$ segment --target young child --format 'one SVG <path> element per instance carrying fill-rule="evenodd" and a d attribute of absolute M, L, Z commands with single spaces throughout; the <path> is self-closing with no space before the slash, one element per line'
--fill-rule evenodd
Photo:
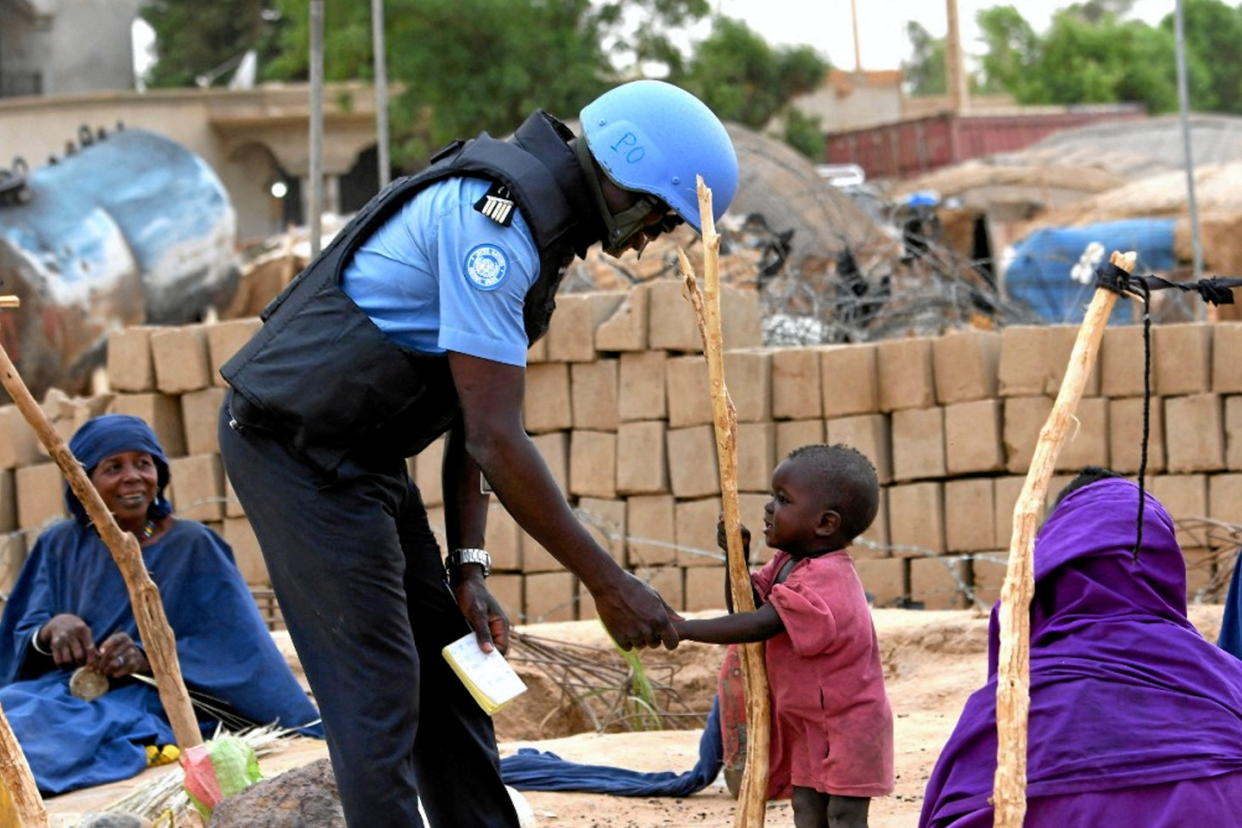
<path fill-rule="evenodd" d="M 873 522 L 878 510 L 879 488 L 875 469 L 864 455 L 844 445 L 811 445 L 794 450 L 772 475 L 772 497 L 765 509 L 764 539 L 777 555 L 752 578 L 757 610 L 711 619 L 676 622 L 681 638 L 719 644 L 766 641 L 765 655 L 772 706 L 771 772 L 788 773 L 793 785 L 792 804 L 797 828 L 866 828 L 870 797 L 890 794 L 894 783 L 892 716 L 885 692 L 879 649 L 867 602 L 847 546 Z M 749 533 L 743 528 L 743 540 L 749 562 Z"/>

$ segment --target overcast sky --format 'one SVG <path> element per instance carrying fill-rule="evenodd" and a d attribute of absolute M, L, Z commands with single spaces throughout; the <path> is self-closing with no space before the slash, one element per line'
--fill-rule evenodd
<path fill-rule="evenodd" d="M 855 62 L 849 0 L 712 0 L 715 9 L 730 17 L 743 19 L 770 42 L 782 44 L 808 44 L 827 56 L 834 66 L 853 69 Z M 916 20 L 934 36 L 941 37 L 946 33 L 946 2 L 932 0 L 856 0 L 863 67 L 867 69 L 896 69 L 910 49 L 905 36 L 906 21 Z M 979 10 L 1004 4 L 1004 0 L 958 0 L 958 11 L 964 46 L 968 54 L 981 52 L 974 20 Z M 1065 0 L 1009 0 L 1038 32 L 1045 30 L 1055 10 L 1071 4 Z M 1174 0 L 1137 0 L 1130 16 L 1155 24 L 1174 9 Z"/>

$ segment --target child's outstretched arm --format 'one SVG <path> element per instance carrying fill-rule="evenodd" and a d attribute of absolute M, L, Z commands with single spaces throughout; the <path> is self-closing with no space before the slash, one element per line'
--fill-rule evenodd
<path fill-rule="evenodd" d="M 680 638 L 714 644 L 748 643 L 767 640 L 784 630 L 784 624 L 775 608 L 769 603 L 752 612 L 737 613 L 710 619 L 673 621 Z"/>

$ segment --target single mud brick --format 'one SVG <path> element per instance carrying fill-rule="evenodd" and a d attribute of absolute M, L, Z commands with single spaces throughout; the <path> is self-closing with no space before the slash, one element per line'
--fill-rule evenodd
<path fill-rule="evenodd" d="M 646 350 L 647 346 L 648 312 L 649 293 L 645 286 L 636 286 L 628 292 L 609 318 L 599 325 L 595 334 L 595 349 L 601 352 L 634 352 Z"/>
<path fill-rule="evenodd" d="M 1144 390 L 1143 328 L 1138 325 L 1108 326 L 1103 335 L 1097 366 L 1092 370 L 1099 373 L 1100 394 L 1107 397 L 1129 397 L 1142 395 Z M 1158 393 L 1153 359 L 1153 371 L 1151 379 L 1151 394 Z"/>
<path fill-rule="evenodd" d="M 863 584 L 864 589 L 874 606 L 879 607 L 892 607 L 901 605 L 910 592 L 907 586 L 908 561 L 904 559 L 888 558 L 884 559 L 855 560 L 854 566 Z"/>
<path fill-rule="evenodd" d="M 430 444 L 415 458 L 415 483 L 421 495 L 424 506 L 430 508 L 444 504 L 442 481 L 443 458 L 446 438 L 441 437 Z"/>
<path fill-rule="evenodd" d="M 527 365 L 546 362 L 548 361 L 547 352 L 547 338 L 546 334 L 528 348 L 527 357 Z"/>
<path fill-rule="evenodd" d="M 569 465 L 569 434 L 565 432 L 554 432 L 531 437 L 531 441 L 539 452 L 558 487 L 563 494 L 568 493 Z"/>
<path fill-rule="evenodd" d="M 0 470 L 38 464 L 44 460 L 40 450 L 40 444 L 36 435 L 14 404 L 0 406 Z"/>
<path fill-rule="evenodd" d="M 547 336 L 547 360 L 554 362 L 589 362 L 595 360 L 595 328 L 607 319 L 624 298 L 624 293 L 612 293 L 561 293 L 556 297 L 557 307 L 549 325 Z"/>
<path fill-rule="evenodd" d="M 571 399 L 569 366 L 558 361 L 527 366 L 523 410 L 523 420 L 526 431 L 533 434 L 569 429 L 573 423 Z"/>
<path fill-rule="evenodd" d="M 492 570 L 497 571 L 521 571 L 521 529 L 497 498 L 492 498 L 489 505 L 484 545 L 492 559 Z M 493 579 L 489 577 L 489 589 Z M 521 606 L 519 602 L 513 606 Z"/>
<path fill-rule="evenodd" d="M 572 416 L 574 428 L 616 432 L 619 422 L 618 391 L 618 360 L 609 359 L 590 363 L 571 364 Z"/>
<path fill-rule="evenodd" d="M 151 348 L 151 335 L 162 328 L 155 326 L 129 326 L 109 333 L 107 344 L 107 371 L 110 387 L 116 391 L 133 393 L 154 391 L 156 387 L 156 378 Z"/>
<path fill-rule="evenodd" d="M 1072 482 L 1082 470 L 1078 469 L 1072 472 L 1056 474 L 1050 478 L 1047 491 L 1045 497 L 1045 514 L 1050 514 L 1056 504 L 1062 490 Z"/>
<path fill-rule="evenodd" d="M 1226 465 L 1231 470 L 1242 470 L 1242 396 L 1230 396 L 1225 399 Z"/>
<path fill-rule="evenodd" d="M 703 499 L 677 502 L 675 506 L 675 531 L 677 548 L 677 562 L 679 566 L 690 567 L 716 566 L 721 564 L 723 556 L 717 545 L 716 538 L 717 525 L 721 511 L 720 498 L 705 498 Z M 762 542 L 762 526 L 757 531 L 752 527 L 752 543 Z"/>
<path fill-rule="evenodd" d="M 1214 574 L 1214 581 L 1207 597 L 1214 603 L 1222 603 L 1226 600 L 1230 583 L 1237 564 L 1238 556 L 1227 551 L 1217 550 L 1212 550 L 1213 554 Z"/>
<path fill-rule="evenodd" d="M 935 404 L 935 394 L 931 338 L 910 338 L 883 342 L 877 344 L 877 370 L 879 389 L 880 411 L 888 411 L 910 408 L 926 408 Z"/>
<path fill-rule="evenodd" d="M 1234 525 L 1242 525 L 1242 473 L 1211 475 L 1208 480 L 1208 516 L 1213 519 Z"/>
<path fill-rule="evenodd" d="M 1199 542 L 1195 537 L 1202 534 L 1182 528 L 1177 522 L 1192 518 L 1204 518 L 1208 516 L 1208 489 L 1207 476 L 1202 474 L 1166 474 L 1153 477 L 1148 488 L 1151 493 L 1164 507 L 1175 522 L 1177 542 L 1184 547 L 1193 546 Z"/>
<path fill-rule="evenodd" d="M 894 479 L 900 481 L 943 477 L 945 473 L 944 409 L 937 407 L 923 409 L 905 409 L 893 412 L 891 416 L 892 451 L 892 471 Z"/>
<path fill-rule="evenodd" d="M 1128 397 L 1109 399 L 1108 416 L 1109 468 L 1122 474 L 1134 474 L 1139 470 L 1143 435 L 1143 398 Z M 1163 407 L 1159 398 L 1153 398 L 1150 405 L 1147 468 L 1149 474 L 1163 471 L 1165 467 L 1163 425 Z"/>
<path fill-rule="evenodd" d="M 994 516 L 995 510 L 993 481 L 989 478 L 969 478 L 945 481 L 945 525 L 946 547 L 953 552 L 968 552 L 994 549 L 997 545 Z"/>
<path fill-rule="evenodd" d="M 220 372 L 221 366 L 235 355 L 254 335 L 262 326 L 261 320 L 254 317 L 226 321 L 208 325 L 206 330 L 211 378 L 214 385 L 222 387 L 228 386 Z"/>
<path fill-rule="evenodd" d="M 1074 415 L 1076 421 L 1071 422 L 1055 466 L 1056 470 L 1077 472 L 1089 465 L 1109 467 L 1108 442 L 1108 401 L 1101 397 L 1085 397 L 1080 400 Z"/>
<path fill-rule="evenodd" d="M 736 444 L 737 482 L 739 491 L 763 493 L 770 491 L 771 474 L 775 466 L 776 424 L 769 422 L 759 423 L 738 423 L 737 428 Z"/>
<path fill-rule="evenodd" d="M 986 608 L 993 606 L 999 599 L 1007 569 L 1008 551 L 992 551 L 983 555 L 975 556 L 971 562 L 974 595 L 976 604 Z"/>
<path fill-rule="evenodd" d="M 998 368 L 998 394 L 1003 397 L 1027 397 L 1043 394 L 1047 377 L 1047 370 L 1044 351 L 1049 347 L 1049 326 L 1007 326 L 1001 333 L 1001 350 Z"/>
<path fill-rule="evenodd" d="M 998 547 L 1008 549 L 1012 542 L 1013 513 L 1025 481 L 1025 476 L 994 477 L 995 523 L 995 534 Z M 1043 511 L 1041 508 L 1037 521 L 1042 520 Z"/>
<path fill-rule="evenodd" d="M 9 534 L 0 534 L 0 591 L 9 595 L 26 560 L 26 547 L 25 536 L 21 533 L 11 533 Z"/>
<path fill-rule="evenodd" d="M 675 505 L 671 495 L 642 495 L 627 498 L 627 523 L 626 564 L 631 567 L 671 564 L 676 562 Z"/>
<path fill-rule="evenodd" d="M 772 418 L 771 376 L 772 372 L 772 352 L 764 349 L 753 348 L 727 351 L 724 356 L 726 382 L 735 407 L 737 420 L 740 423 L 766 422 Z"/>
<path fill-rule="evenodd" d="M 1052 409 L 1053 399 L 1042 396 L 1033 397 L 1010 397 L 1004 400 L 1004 424 L 1003 431 L 1006 456 L 1006 468 L 1013 473 L 1025 474 L 1029 467 L 1038 439 L 1039 434 Z"/>
<path fill-rule="evenodd" d="M 221 410 L 226 392 L 224 388 L 210 387 L 181 395 L 180 401 L 186 453 L 191 456 L 212 453 L 219 453 L 218 430 Z"/>
<path fill-rule="evenodd" d="M 724 284 L 721 289 L 721 319 L 723 344 L 726 349 L 751 348 L 762 346 L 762 310 L 757 291 Z"/>
<path fill-rule="evenodd" d="M 712 426 L 696 426 L 689 428 L 668 430 L 666 439 L 669 467 L 670 486 L 673 494 L 679 498 L 693 498 L 719 494 L 719 481 L 716 457 L 714 432 Z"/>
<path fill-rule="evenodd" d="M 939 482 L 922 482 L 888 487 L 889 526 L 890 544 L 895 547 L 891 554 L 900 557 L 920 557 L 930 553 L 940 554 L 945 551 L 943 512 L 943 485 Z"/>
<path fill-rule="evenodd" d="M 270 580 L 260 546 L 251 526 L 245 518 L 226 518 L 223 522 L 222 536 L 232 549 L 237 567 L 246 583 L 252 585 L 270 585 Z"/>
<path fill-rule="evenodd" d="M 225 496 L 224 513 L 226 517 L 244 517 L 245 511 L 226 473 L 224 480 L 225 490 Z"/>
<path fill-rule="evenodd" d="M 877 347 L 873 344 L 856 344 L 826 347 L 819 350 L 820 358 L 822 402 L 824 416 L 828 418 L 872 413 L 880 411 L 877 359 Z"/>
<path fill-rule="evenodd" d="M 617 435 L 613 433 L 581 430 L 572 432 L 570 440 L 570 494 L 613 499 L 616 495 L 616 451 Z"/>
<path fill-rule="evenodd" d="M 881 487 L 879 494 L 877 515 L 873 521 L 854 542 L 852 549 L 852 554 L 855 559 L 868 558 L 881 558 L 890 556 L 889 550 L 888 509 L 887 505 L 888 497 L 887 489 Z"/>
<path fill-rule="evenodd" d="M 1211 326 L 1213 330 L 1212 357 L 1212 390 L 1218 393 L 1242 393 L 1242 322 L 1220 322 Z"/>
<path fill-rule="evenodd" d="M 702 346 L 694 311 L 689 301 L 682 294 L 683 287 L 680 279 L 658 279 L 649 283 L 648 310 L 648 346 L 654 350 L 689 352 L 701 352 Z"/>
<path fill-rule="evenodd" d="M 787 348 L 774 351 L 772 357 L 772 416 L 777 419 L 803 420 L 821 418 L 823 405 L 821 384 L 820 350 L 813 348 Z"/>
<path fill-rule="evenodd" d="M 18 527 L 22 529 L 32 529 L 40 527 L 49 521 L 65 515 L 64 492 L 65 483 L 58 466 L 53 462 L 18 468 L 15 473 L 17 516 Z"/>
<path fill-rule="evenodd" d="M 911 599 L 930 610 L 961 609 L 967 606 L 967 591 L 969 583 L 968 561 L 959 557 L 937 557 L 933 558 L 914 558 L 910 560 Z"/>
<path fill-rule="evenodd" d="M 1219 394 L 1197 394 L 1192 396 L 1166 398 L 1164 414 L 1167 471 L 1175 473 L 1220 470 L 1224 468 L 1224 411 Z"/>
<path fill-rule="evenodd" d="M 1 469 L 0 474 L 0 534 L 10 532 L 18 527 L 17 514 L 16 485 L 14 471 L 7 469 Z"/>
<path fill-rule="evenodd" d="M 1053 325 L 1048 327 L 1045 356 L 1046 374 L 1044 393 L 1054 397 L 1058 394 L 1069 363 L 1070 357 L 1080 329 L 1078 325 Z M 1099 396 L 1099 374 L 1098 365 L 1093 365 L 1085 383 L 1083 391 L 1084 396 Z"/>
<path fill-rule="evenodd" d="M 575 577 L 575 583 L 576 595 L 575 599 L 577 618 L 579 620 L 590 620 L 598 618 L 598 611 L 595 602 L 594 597 L 584 583 L 579 579 Z"/>
<path fill-rule="evenodd" d="M 706 360 L 700 356 L 671 357 L 666 364 L 668 419 L 670 429 L 713 423 L 713 413 Z"/>
<path fill-rule="evenodd" d="M 169 473 L 174 495 L 173 503 L 178 517 L 202 522 L 219 520 L 224 517 L 224 476 L 219 454 L 201 454 L 194 456 L 171 459 L 169 463 Z"/>
<path fill-rule="evenodd" d="M 946 404 L 987 399 L 997 396 L 1001 335 L 995 332 L 975 331 L 956 331 L 933 340 L 933 364 L 937 403 Z"/>
<path fill-rule="evenodd" d="M 750 562 L 752 568 L 760 566 L 767 562 L 775 552 L 766 545 L 763 536 L 763 525 L 766 506 L 771 498 L 771 494 L 739 493 L 739 511 L 742 525 L 751 531 Z"/>
<path fill-rule="evenodd" d="M 948 405 L 944 407 L 946 471 L 949 476 L 972 473 L 997 471 L 1005 469 L 1005 454 L 1003 440 L 1003 402 L 998 399 L 985 399 Z"/>
<path fill-rule="evenodd" d="M 522 571 L 526 573 L 559 571 L 563 569 L 560 563 L 540 544 L 527 534 L 523 533 L 521 539 L 521 551 Z"/>
<path fill-rule="evenodd" d="M 151 347 L 155 371 L 157 389 L 168 394 L 178 394 L 200 389 L 212 385 L 210 361 L 207 348 L 206 325 L 189 325 L 161 329 L 151 334 Z"/>
<path fill-rule="evenodd" d="M 619 381 L 619 411 L 621 421 L 664 419 L 667 415 L 666 384 L 667 356 L 662 350 L 622 354 L 620 358 Z"/>
<path fill-rule="evenodd" d="M 1154 325 L 1152 331 L 1152 368 L 1161 396 L 1170 396 L 1206 393 L 1212 389 L 1212 325 L 1200 323 Z M 1239 352 L 1235 352 L 1230 357 L 1236 363 Z"/>
<path fill-rule="evenodd" d="M 666 427 L 663 421 L 630 422 L 622 424 L 617 432 L 616 489 L 620 494 L 661 494 L 669 491 L 668 462 L 666 448 Z"/>
<path fill-rule="evenodd" d="M 646 567 L 634 568 L 633 575 L 656 590 L 668 605 L 677 611 L 690 610 L 686 605 L 686 597 L 683 581 L 683 569 L 676 566 L 665 566 L 661 567 Z M 705 569 L 689 571 L 710 571 Z"/>
<path fill-rule="evenodd" d="M 154 393 L 142 394 L 118 394 L 113 401 L 111 408 L 112 413 L 136 416 L 145 421 L 155 433 L 166 455 L 170 457 L 182 456 L 186 454 L 180 401 L 175 397 Z"/>
<path fill-rule="evenodd" d="M 722 565 L 691 568 L 685 570 L 685 611 L 692 612 L 719 610 L 723 613 L 726 607 L 725 590 L 725 579 L 726 567 Z"/>
<path fill-rule="evenodd" d="M 512 621 L 519 623 L 525 623 L 523 588 L 524 576 L 520 574 L 492 573 L 487 579 L 488 591 L 497 599 Z"/>
<path fill-rule="evenodd" d="M 574 575 L 566 571 L 558 571 L 526 575 L 524 586 L 526 623 L 538 623 L 575 620 L 576 588 Z"/>
<path fill-rule="evenodd" d="M 1218 600 L 1213 594 L 1219 581 L 1215 574 L 1216 550 L 1201 548 L 1183 549 L 1183 555 L 1186 567 L 1187 599 L 1189 603 L 1202 603 Z"/>
<path fill-rule="evenodd" d="M 868 414 L 855 416 L 829 419 L 826 423 L 826 442 L 830 444 L 843 444 L 854 448 L 863 454 L 871 461 L 877 472 L 879 483 L 884 484 L 892 480 L 891 446 L 889 416 L 882 414 Z"/>
<path fill-rule="evenodd" d="M 625 500 L 613 500 L 585 497 L 580 499 L 575 511 L 579 519 L 599 545 L 619 564 L 625 565 L 625 540 L 627 532 L 627 509 Z"/>
<path fill-rule="evenodd" d="M 825 424 L 823 420 L 815 419 L 811 420 L 797 420 L 783 421 L 776 423 L 776 464 L 782 462 L 793 450 L 803 446 L 822 443 L 825 441 Z"/>

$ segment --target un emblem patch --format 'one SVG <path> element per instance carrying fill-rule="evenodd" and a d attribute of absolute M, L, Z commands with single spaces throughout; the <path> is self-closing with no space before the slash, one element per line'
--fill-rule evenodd
<path fill-rule="evenodd" d="M 481 290 L 493 290 L 500 286 L 507 274 L 508 264 L 506 255 L 502 249 L 493 244 L 480 244 L 471 249 L 466 256 L 465 263 L 466 274 L 472 285 Z"/>

